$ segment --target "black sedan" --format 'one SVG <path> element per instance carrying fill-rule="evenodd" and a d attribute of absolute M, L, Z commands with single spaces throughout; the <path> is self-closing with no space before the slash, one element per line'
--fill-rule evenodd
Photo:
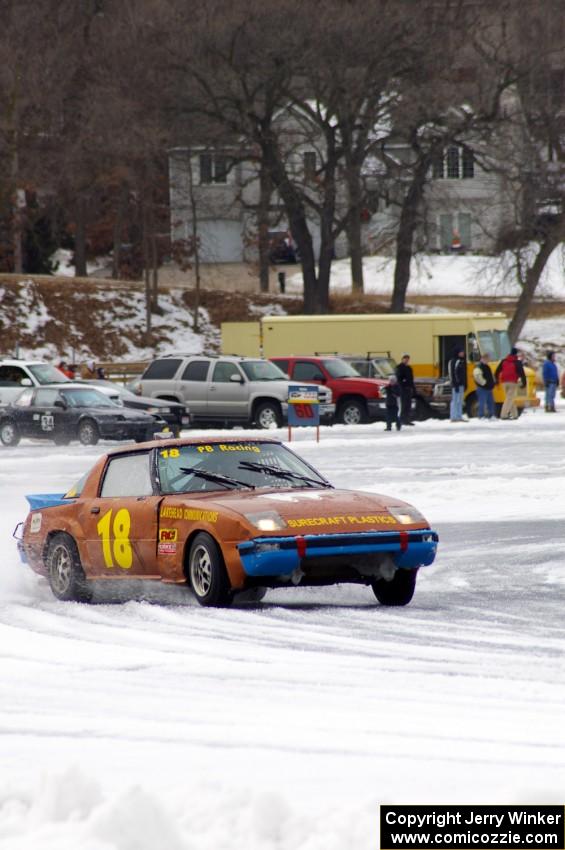
<path fill-rule="evenodd" d="M 22 437 L 50 440 L 61 446 L 77 438 L 83 445 L 94 445 L 100 439 L 144 441 L 153 437 L 154 432 L 168 429 L 166 423 L 154 415 L 121 407 L 92 386 L 66 384 L 24 389 L 12 405 L 0 409 L 0 441 L 7 446 L 16 446 Z"/>
<path fill-rule="evenodd" d="M 128 408 L 142 410 L 157 416 L 166 422 L 170 430 L 175 437 L 179 436 L 181 430 L 190 427 L 190 417 L 188 409 L 181 402 L 137 395 L 130 390 L 111 381 L 105 380 L 90 380 L 86 383 L 90 383 L 119 404 Z"/>

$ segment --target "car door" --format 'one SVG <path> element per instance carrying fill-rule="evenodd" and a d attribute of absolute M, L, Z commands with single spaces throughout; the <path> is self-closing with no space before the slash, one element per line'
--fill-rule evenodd
<path fill-rule="evenodd" d="M 64 430 L 65 409 L 61 406 L 56 406 L 55 402 L 60 399 L 59 391 L 55 388 L 38 388 L 34 394 L 30 410 L 31 418 L 27 436 L 42 439 L 55 439 L 56 435 Z"/>
<path fill-rule="evenodd" d="M 154 491 L 150 451 L 110 456 L 102 477 L 98 496 L 81 502 L 80 523 L 84 533 L 87 561 L 84 565 L 87 575 L 111 579 L 144 578 L 158 578 L 156 558 L 157 544 L 158 511 L 161 498 Z"/>
<path fill-rule="evenodd" d="M 211 361 L 204 359 L 194 359 L 187 363 L 181 374 L 179 382 L 179 389 L 183 400 L 189 409 L 190 413 L 192 417 L 203 417 L 207 411 L 208 381 L 208 376 L 210 369 Z"/>
<path fill-rule="evenodd" d="M 208 407 L 207 412 L 210 417 L 217 418 L 248 420 L 249 416 L 249 383 L 236 363 L 219 359 L 214 365 L 211 380 L 208 391 Z"/>

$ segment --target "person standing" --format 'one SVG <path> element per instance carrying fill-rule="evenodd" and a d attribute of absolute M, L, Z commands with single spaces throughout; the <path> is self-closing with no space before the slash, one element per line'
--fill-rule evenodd
<path fill-rule="evenodd" d="M 394 423 L 397 431 L 401 430 L 401 418 L 400 414 L 401 394 L 396 375 L 391 375 L 388 383 L 385 387 L 386 409 L 386 431 L 391 431 Z"/>
<path fill-rule="evenodd" d="M 556 412 L 555 405 L 555 397 L 559 379 L 558 367 L 555 361 L 555 352 L 548 351 L 543 365 L 542 374 L 545 390 L 545 412 Z"/>
<path fill-rule="evenodd" d="M 415 392 L 413 372 L 412 368 L 409 364 L 410 359 L 410 355 L 406 353 L 401 356 L 401 361 L 396 367 L 395 374 L 397 379 L 400 392 L 400 399 L 401 403 L 400 418 L 402 424 L 411 426 L 414 424 L 410 419 L 412 400 Z"/>
<path fill-rule="evenodd" d="M 501 419 L 518 419 L 518 412 L 515 400 L 519 387 L 526 387 L 526 377 L 523 364 L 519 357 L 519 353 L 517 348 L 513 347 L 509 355 L 500 361 L 495 371 L 495 380 L 501 383 L 505 394 L 505 398 L 501 412 Z"/>
<path fill-rule="evenodd" d="M 495 410 L 493 394 L 493 390 L 495 383 L 493 374 L 489 364 L 490 355 L 486 353 L 481 355 L 480 360 L 475 367 L 473 371 L 473 377 L 475 381 L 477 389 L 478 409 L 478 418 L 482 419 L 495 418 Z"/>
<path fill-rule="evenodd" d="M 467 366 L 464 348 L 460 347 L 455 350 L 454 355 L 449 362 L 448 367 L 448 371 L 451 387 L 450 418 L 452 422 L 460 422 L 465 421 L 463 418 L 463 405 L 464 395 L 467 384 Z"/>

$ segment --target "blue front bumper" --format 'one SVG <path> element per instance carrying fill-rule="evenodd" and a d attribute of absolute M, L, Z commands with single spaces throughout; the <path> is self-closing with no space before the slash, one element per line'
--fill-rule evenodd
<path fill-rule="evenodd" d="M 307 567 L 309 559 L 319 562 L 327 559 L 338 560 L 347 563 L 348 557 L 382 554 L 391 557 L 396 567 L 411 569 L 432 564 L 437 551 L 438 537 L 436 532 L 428 530 L 393 532 L 367 532 L 339 534 L 305 535 L 301 537 L 262 537 L 240 543 L 237 547 L 246 573 L 249 577 L 270 576 L 288 577 L 299 567 Z"/>

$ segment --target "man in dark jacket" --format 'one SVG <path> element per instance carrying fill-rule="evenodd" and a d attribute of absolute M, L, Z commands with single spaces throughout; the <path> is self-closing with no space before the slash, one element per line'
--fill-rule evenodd
<path fill-rule="evenodd" d="M 519 386 L 523 388 L 526 386 L 526 377 L 523 365 L 518 355 L 518 349 L 513 347 L 509 355 L 500 361 L 495 371 L 495 380 L 502 384 L 505 394 L 505 398 L 501 412 L 501 419 L 518 419 L 518 411 L 515 401 Z"/>
<path fill-rule="evenodd" d="M 396 367 L 395 373 L 400 391 L 401 406 L 400 417 L 402 424 L 412 426 L 414 423 L 410 421 L 410 414 L 413 396 L 415 392 L 413 372 L 412 368 L 409 364 L 410 359 L 410 355 L 406 353 L 402 355 L 401 361 Z"/>
<path fill-rule="evenodd" d="M 462 348 L 457 348 L 448 365 L 448 371 L 451 387 L 451 393 L 450 416 L 452 422 L 458 422 L 467 421 L 463 419 L 463 405 L 464 395 L 467 384 L 467 367 L 465 355 L 465 350 Z"/>
<path fill-rule="evenodd" d="M 557 365 L 555 362 L 555 351 L 548 351 L 543 365 L 542 374 L 545 390 L 545 412 L 556 412 L 555 403 L 555 397 L 559 379 L 559 374 Z"/>
<path fill-rule="evenodd" d="M 478 418 L 495 418 L 495 410 L 493 394 L 493 390 L 495 383 L 493 374 L 489 364 L 490 355 L 487 353 L 481 355 L 480 360 L 473 370 L 473 377 L 476 384 L 478 404 Z"/>
<path fill-rule="evenodd" d="M 400 407 L 401 395 L 397 379 L 395 375 L 391 375 L 388 383 L 385 387 L 386 409 L 386 431 L 391 431 L 394 423 L 397 430 L 401 429 Z"/>

